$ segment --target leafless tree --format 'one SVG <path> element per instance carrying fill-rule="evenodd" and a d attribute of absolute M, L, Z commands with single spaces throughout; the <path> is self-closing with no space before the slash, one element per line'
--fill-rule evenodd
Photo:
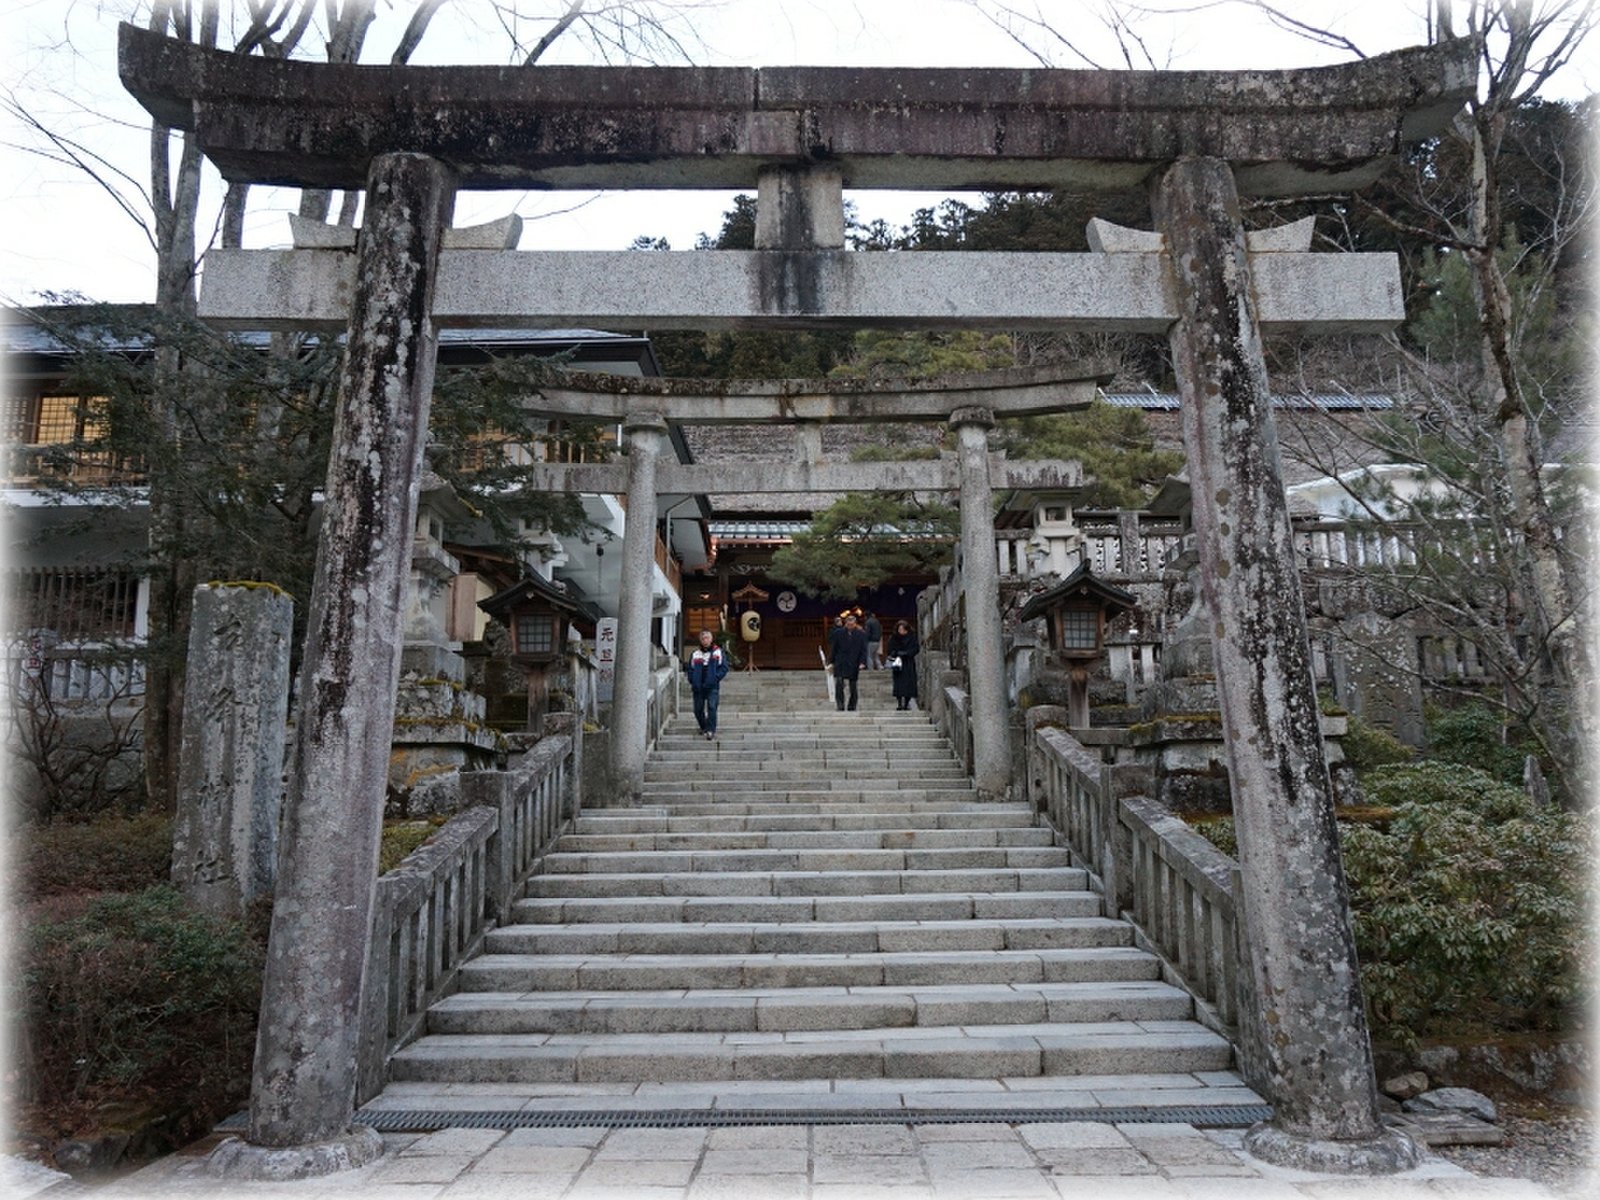
<path fill-rule="evenodd" d="M 19 149 L 72 165 L 90 176 L 139 227 L 150 241 L 157 265 L 156 306 L 163 314 L 193 316 L 196 305 L 195 283 L 202 240 L 200 226 L 204 161 L 194 137 L 154 123 L 149 127 L 148 184 L 116 166 L 85 137 L 38 117 L 28 100 L 11 91 L 0 102 L 25 133 Z M 183 554 L 187 523 L 200 518 L 181 503 L 181 492 L 151 477 L 149 532 L 151 653 L 144 737 L 147 787 L 152 806 L 173 807 L 182 706 L 181 657 L 187 634 L 188 598 L 203 566 Z M 285 57 L 304 55 L 315 45 L 330 62 L 357 62 L 375 20 L 376 0 L 243 0 L 229 7 L 216 0 L 153 0 L 124 7 L 130 18 L 143 8 L 148 29 L 210 48 L 219 48 L 228 30 L 231 54 Z M 517 61 L 534 65 L 559 38 L 585 40 L 590 53 L 608 61 L 686 58 L 693 40 L 687 14 L 711 6 L 708 0 L 535 0 L 529 3 L 498 2 L 490 8 L 492 28 L 508 39 Z M 188 368 L 174 349 L 158 349 L 153 403 L 161 415 L 162 436 L 175 445 L 191 432 L 182 429 L 175 400 Z M 389 58 L 391 65 L 408 63 L 445 5 L 445 0 L 409 0 L 409 16 Z M 222 201 L 215 238 L 224 246 L 241 245 L 250 188 L 234 183 Z M 333 205 L 331 193 L 306 191 L 298 204 L 301 214 L 325 221 Z M 336 219 L 347 225 L 356 222 L 360 195 L 345 193 Z M 291 346 L 280 338 L 280 353 Z"/>

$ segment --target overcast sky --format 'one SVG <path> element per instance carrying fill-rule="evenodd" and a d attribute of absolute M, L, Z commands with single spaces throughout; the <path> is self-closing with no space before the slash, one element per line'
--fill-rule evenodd
<path fill-rule="evenodd" d="M 965 0 L 698 0 L 679 32 L 695 63 L 707 65 L 1033 66 L 1038 61 Z M 43 139 L 7 118 L 4 171 L 0 173 L 0 302 L 35 302 L 45 292 L 77 292 L 100 301 L 142 301 L 153 297 L 153 251 L 140 225 L 83 171 L 34 154 Z M 146 212 L 135 189 L 148 184 L 148 119 L 117 84 L 114 25 L 131 6 L 111 0 L 0 0 L 0 44 L 7 48 L 0 82 L 45 127 L 71 139 L 80 154 L 95 159 L 102 177 L 116 180 L 122 198 L 142 219 Z M 641 235 L 666 238 L 674 249 L 691 249 L 698 234 L 716 232 L 733 193 L 499 193 L 461 196 L 456 221 L 466 225 L 515 211 L 524 217 L 523 249 L 621 249 Z M 1150 57 L 1173 68 L 1269 68 L 1337 63 L 1353 56 L 1277 30 L 1231 5 L 1194 0 L 1146 0 L 1142 7 L 1172 10 L 1143 19 L 1138 28 Z M 1337 30 L 1369 54 L 1422 40 L 1424 0 L 1289 0 L 1280 7 Z M 455 0 L 442 11 L 413 62 L 507 62 L 508 39 L 477 0 Z M 1116 48 L 1093 17 L 1097 0 L 1023 0 L 1013 7 L 1036 7 L 1106 66 L 1122 66 Z M 293 193 L 254 189 L 246 245 L 286 245 Z M 882 216 L 896 226 L 938 196 L 849 192 L 864 220 Z M 367 38 L 368 59 L 387 59 L 409 6 L 379 2 L 384 14 Z M 1567 74 L 1561 91 L 1570 96 L 1588 94 L 1600 77 L 1590 62 Z M 546 61 L 596 61 L 577 38 L 560 41 Z M 1032 42 L 1061 66 L 1086 65 L 1043 37 Z M 219 187 L 210 186 L 205 221 L 213 222 Z M 539 25 L 529 24 L 524 36 L 537 37 Z M 552 1 L 524 9 L 564 7 Z"/>

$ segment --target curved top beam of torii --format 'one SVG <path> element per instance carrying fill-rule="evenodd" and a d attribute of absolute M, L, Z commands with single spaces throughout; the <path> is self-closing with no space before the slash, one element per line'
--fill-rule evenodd
<path fill-rule="evenodd" d="M 1108 190 L 1138 186 L 1157 165 L 1188 155 L 1226 159 L 1245 194 L 1288 195 L 1364 186 L 1403 144 L 1439 133 L 1470 96 L 1477 76 L 1474 45 L 1467 40 L 1409 49 L 1335 67 L 1242 72 L 776 67 L 758 68 L 368 66 L 265 59 L 209 50 L 124 24 L 120 31 L 120 75 L 126 88 L 164 125 L 196 131 L 202 148 L 227 178 L 296 186 L 362 188 L 372 158 L 396 150 L 427 154 L 451 165 L 464 189 L 595 188 L 746 188 L 764 166 L 826 163 L 840 170 L 846 187 L 983 190 L 1074 188 Z"/>

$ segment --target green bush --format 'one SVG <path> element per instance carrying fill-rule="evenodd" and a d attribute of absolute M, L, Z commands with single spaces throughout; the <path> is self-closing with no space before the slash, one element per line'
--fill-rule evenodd
<path fill-rule="evenodd" d="M 1479 769 L 1455 763 L 1430 760 L 1411 765 L 1393 765 L 1376 769 L 1363 778 L 1363 790 L 1372 805 L 1396 808 L 1408 804 L 1427 805 L 1478 816 L 1496 822 L 1527 815 L 1534 811 L 1533 803 L 1524 791 L 1497 780 Z"/>
<path fill-rule="evenodd" d="M 1370 1022 L 1377 1039 L 1410 1047 L 1422 1037 L 1484 1031 L 1513 1032 L 1563 1028 L 1581 1001 L 1593 951 L 1585 943 L 1583 880 L 1589 876 L 1581 818 L 1556 807 L 1538 808 L 1525 794 L 1469 766 L 1431 761 L 1374 768 L 1362 782 L 1373 804 L 1390 810 L 1381 826 L 1341 819 L 1339 828 Z M 1230 856 L 1238 857 L 1232 818 L 1197 821 L 1193 827 Z"/>
<path fill-rule="evenodd" d="M 1371 724 L 1359 717 L 1353 715 L 1348 718 L 1348 733 L 1339 741 L 1346 760 L 1359 776 L 1377 767 L 1411 761 L 1415 752 L 1386 730 Z"/>
<path fill-rule="evenodd" d="M 1582 880 L 1587 876 L 1583 826 L 1576 815 L 1554 808 L 1535 808 L 1526 796 L 1473 769 L 1448 763 L 1385 768 L 1378 789 L 1397 806 L 1386 831 L 1353 825 L 1342 827 L 1344 861 L 1351 883 L 1357 943 L 1374 1031 L 1388 1040 L 1408 1046 L 1424 1035 L 1461 1032 L 1475 1026 L 1500 1031 L 1561 1028 L 1581 1000 L 1587 973 Z"/>
<path fill-rule="evenodd" d="M 117 894 L 41 904 L 18 949 L 20 969 L 13 978 L 12 1009 L 21 1013 L 16 1064 L 24 1097 L 41 1105 L 66 1105 L 106 1091 L 130 1089 L 214 1116 L 241 1097 L 249 1074 L 263 953 L 239 923 L 222 922 L 191 910 L 177 891 L 163 884 L 133 894 Z"/>
<path fill-rule="evenodd" d="M 85 892 L 134 891 L 168 880 L 170 872 L 171 820 L 163 815 L 145 814 L 131 817 L 104 817 L 89 823 L 38 824 L 22 827 L 16 837 L 14 860 L 21 896 L 36 897 Z"/>
<path fill-rule="evenodd" d="M 1474 702 L 1459 707 L 1447 709 L 1429 709 L 1426 728 L 1430 757 L 1448 762 L 1476 768 L 1504 783 L 1520 787 L 1523 780 L 1524 760 L 1530 749 L 1508 727 L 1501 713 L 1482 702 Z"/>

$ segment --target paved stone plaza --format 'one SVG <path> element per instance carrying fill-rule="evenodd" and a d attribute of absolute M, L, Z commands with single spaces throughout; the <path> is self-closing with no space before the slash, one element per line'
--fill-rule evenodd
<path fill-rule="evenodd" d="M 427 1135 L 388 1135 L 384 1158 L 354 1172 L 291 1184 L 222 1184 L 203 1161 L 215 1137 L 91 1193 L 104 1198 L 185 1195 L 380 1197 L 390 1200 L 478 1197 L 658 1200 L 805 1198 L 920 1200 L 943 1197 L 1092 1198 L 1177 1198 L 1248 1200 L 1257 1197 L 1551 1197 L 1559 1194 L 1528 1181 L 1477 1177 L 1431 1154 L 1412 1172 L 1382 1179 L 1320 1175 L 1271 1167 L 1241 1153 L 1239 1130 L 1201 1130 L 1184 1123 L 1112 1125 L 1093 1121 L 1049 1124 L 906 1124 L 605 1129 L 594 1127 L 499 1130 L 451 1129 Z"/>

